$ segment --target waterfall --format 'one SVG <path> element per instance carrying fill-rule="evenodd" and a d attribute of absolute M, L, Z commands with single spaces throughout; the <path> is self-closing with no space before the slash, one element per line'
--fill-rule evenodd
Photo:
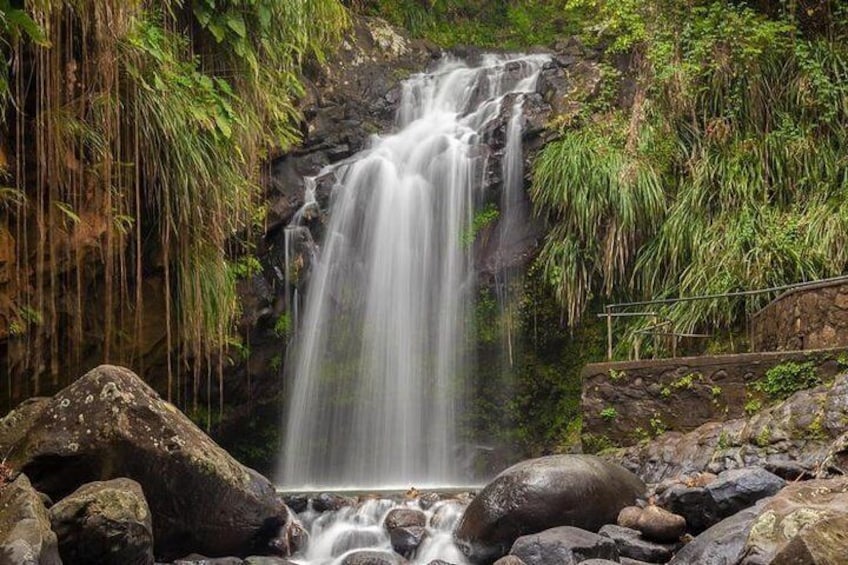
<path fill-rule="evenodd" d="M 513 178 L 521 159 L 520 137 L 522 93 L 533 92 L 546 55 L 514 57 L 487 56 L 474 68 L 458 61 L 447 60 L 433 73 L 415 75 L 404 82 L 395 134 L 374 137 L 368 149 L 324 172 L 335 177 L 323 243 L 317 256 L 286 367 L 288 382 L 284 442 L 278 477 L 282 487 L 378 487 L 467 483 L 470 477 L 463 474 L 457 429 L 465 407 L 466 378 L 471 370 L 471 323 L 475 281 L 471 252 L 475 211 L 482 202 L 490 150 L 486 144 L 503 118 L 505 100 L 513 101 L 505 158 L 503 174 Z M 314 206 L 314 183 L 310 183 L 308 205 Z M 512 196 L 504 196 L 503 205 L 512 202 Z"/>

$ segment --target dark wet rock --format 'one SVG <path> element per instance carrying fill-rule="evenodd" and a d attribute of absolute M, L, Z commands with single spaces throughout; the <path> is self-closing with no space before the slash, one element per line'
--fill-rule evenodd
<path fill-rule="evenodd" d="M 848 518 L 848 477 L 834 479 L 814 480 L 789 485 L 772 498 L 765 500 L 752 524 L 745 546 L 745 558 L 747 563 L 771 563 L 782 552 L 787 560 L 792 555 L 803 555 L 817 539 L 833 544 L 813 557 L 823 559 L 830 555 L 839 555 L 842 560 L 848 553 L 848 537 L 844 528 Z M 844 561 L 805 561 L 802 563 L 839 563 Z"/>
<path fill-rule="evenodd" d="M 619 466 L 590 455 L 558 455 L 525 461 L 511 467 L 500 474 L 472 501 L 458 524 L 455 536 L 464 552 L 473 559 L 481 561 L 495 559 L 507 553 L 515 540 L 521 536 L 557 526 L 571 526 L 596 531 L 603 525 L 614 522 L 622 508 L 633 504 L 644 492 L 645 486 L 639 479 Z"/>
<path fill-rule="evenodd" d="M 590 559 L 585 561 L 579 562 L 583 565 L 609 565 L 619 563 L 621 563 L 617 561 L 613 561 L 605 559 Z"/>
<path fill-rule="evenodd" d="M 265 549 L 268 554 L 278 556 L 286 557 L 294 554 L 306 547 L 308 540 L 308 533 L 300 523 L 287 510 L 284 525 L 278 528 L 276 535 L 267 541 Z"/>
<path fill-rule="evenodd" d="M 687 524 L 685 518 L 677 514 L 672 513 L 662 508 L 652 505 L 643 509 L 639 516 L 635 526 L 635 529 L 641 532 L 646 539 L 663 543 L 676 543 L 685 532 Z"/>
<path fill-rule="evenodd" d="M 703 531 L 721 520 L 718 510 L 712 498 L 704 487 L 690 487 L 683 484 L 679 484 L 665 490 L 657 500 L 658 505 L 672 513 L 683 517 L 689 530 L 698 533 Z"/>
<path fill-rule="evenodd" d="M 652 563 L 666 563 L 672 558 L 673 554 L 679 547 L 680 543 L 664 544 L 650 541 L 644 538 L 640 531 L 614 525 L 606 525 L 599 530 L 599 535 L 605 536 L 615 541 L 620 556 L 626 557 Z"/>
<path fill-rule="evenodd" d="M 441 498 L 439 494 L 432 492 L 424 492 L 419 495 L 418 500 L 419 506 L 424 510 L 428 510 L 441 500 Z"/>
<path fill-rule="evenodd" d="M 299 514 L 305 511 L 308 507 L 309 500 L 308 496 L 304 495 L 285 495 L 283 498 L 284 503 L 295 513 Z"/>
<path fill-rule="evenodd" d="M 172 565 L 243 565 L 244 561 L 240 558 L 234 557 L 226 557 L 212 558 L 197 554 L 190 554 L 174 561 Z"/>
<path fill-rule="evenodd" d="M 762 468 L 747 468 L 722 472 L 716 479 L 705 486 L 688 486 L 680 484 L 667 489 L 661 494 L 658 500 L 659 505 L 685 518 L 690 531 L 698 533 L 762 499 L 775 494 L 785 485 L 785 481 Z"/>
<path fill-rule="evenodd" d="M 133 480 L 121 478 L 108 481 L 88 483 L 61 500 L 49 510 L 52 527 L 58 538 L 60 554 L 65 563 L 100 565 L 150 565 L 154 563 L 153 548 L 153 535 L 150 511 L 140 485 Z"/>
<path fill-rule="evenodd" d="M 379 551 L 359 551 L 346 556 L 340 565 L 404 565 L 408 562 L 402 557 L 394 553 Z"/>
<path fill-rule="evenodd" d="M 757 507 L 753 507 L 744 510 L 733 516 L 722 521 L 703 532 L 692 541 L 681 549 L 669 563 L 673 565 L 735 565 L 739 563 L 743 553 L 746 540 L 758 513 Z"/>
<path fill-rule="evenodd" d="M 345 497 L 331 493 L 320 493 L 311 500 L 313 510 L 320 513 L 327 512 L 336 511 L 344 507 L 353 505 L 354 501 Z"/>
<path fill-rule="evenodd" d="M 519 537 L 513 545 L 510 554 L 518 557 L 527 565 L 549 565 L 559 563 L 567 564 L 578 563 L 591 558 L 600 558 L 618 561 L 618 551 L 615 542 L 610 538 L 577 528 L 568 526 L 561 526 L 535 534 Z"/>
<path fill-rule="evenodd" d="M 386 530 L 390 532 L 396 528 L 405 527 L 422 527 L 426 525 L 427 518 L 425 514 L 419 510 L 408 508 L 395 508 L 388 513 L 384 521 L 384 526 Z"/>
<path fill-rule="evenodd" d="M 49 516 L 38 495 L 25 475 L 21 474 L 13 481 L 0 488 L 0 562 L 11 565 L 61 565 L 56 535 L 52 532 Z"/>
<path fill-rule="evenodd" d="M 668 432 L 646 443 L 610 452 L 608 457 L 634 472 L 647 482 L 658 483 L 692 473 L 706 471 L 717 474 L 725 470 L 749 467 L 761 467 L 787 480 L 815 477 L 823 478 L 842 475 L 839 452 L 848 454 L 848 437 L 840 439 L 848 430 L 848 373 L 836 377 L 832 385 L 825 385 L 797 392 L 788 399 L 749 417 L 720 422 L 709 422 L 688 433 Z"/>
<path fill-rule="evenodd" d="M 427 534 L 426 528 L 419 526 L 409 526 L 407 527 L 397 527 L 390 530 L 390 537 L 392 548 L 398 553 L 406 557 L 410 557 L 421 544 L 425 538 Z"/>
<path fill-rule="evenodd" d="M 267 544 L 289 520 L 288 512 L 269 481 L 240 464 L 216 444 L 175 407 L 163 400 L 135 374 L 125 368 L 103 365 L 91 371 L 57 394 L 40 414 L 27 434 L 10 450 L 9 463 L 27 473 L 36 487 L 58 500 L 90 481 L 125 477 L 137 481 L 145 493 L 152 515 L 156 554 L 170 560 L 194 552 L 209 555 L 242 555 L 268 551 Z"/>
<path fill-rule="evenodd" d="M 366 530 L 355 529 L 347 531 L 340 535 L 333 544 L 331 550 L 332 556 L 339 556 L 353 549 L 362 549 L 375 546 L 383 540 L 382 535 L 378 532 Z"/>
<path fill-rule="evenodd" d="M 785 486 L 786 482 L 779 477 L 762 468 L 753 467 L 741 469 L 724 471 L 712 482 L 705 487 L 713 501 L 720 517 L 724 518 L 753 505 L 760 499 L 772 496 L 778 492 Z"/>
<path fill-rule="evenodd" d="M 620 565 L 649 565 L 648 563 L 643 561 L 629 558 L 622 557 L 619 561 Z M 580 565 L 582 565 L 589 562 L 584 562 Z"/>

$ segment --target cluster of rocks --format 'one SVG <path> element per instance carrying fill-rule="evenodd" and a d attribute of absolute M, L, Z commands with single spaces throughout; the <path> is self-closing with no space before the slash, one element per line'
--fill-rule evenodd
<path fill-rule="evenodd" d="M 234 460 L 172 405 L 163 400 L 135 374 L 124 368 L 101 365 L 53 397 L 30 400 L 0 421 L 0 452 L 6 454 L 6 483 L 0 490 L 0 555 L 11 563 L 55 564 L 153 564 L 154 558 L 169 561 L 195 555 L 184 563 L 196 562 L 200 555 L 213 557 L 263 555 L 285 557 L 294 552 L 303 536 L 292 515 L 268 480 Z"/>
<path fill-rule="evenodd" d="M 620 563 L 635 565 L 650 563 L 725 565 L 766 564 L 822 565 L 843 563 L 848 550 L 848 476 L 791 483 L 759 466 L 725 471 L 716 475 L 708 473 L 685 474 L 647 488 L 637 477 L 616 464 L 585 455 L 563 455 L 522 462 L 501 474 L 471 503 L 456 530 L 456 539 L 473 562 L 501 565 L 585 564 Z"/>

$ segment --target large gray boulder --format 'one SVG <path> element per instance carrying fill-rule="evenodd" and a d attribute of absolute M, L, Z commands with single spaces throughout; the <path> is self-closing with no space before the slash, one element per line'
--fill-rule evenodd
<path fill-rule="evenodd" d="M 50 508 L 50 517 L 53 529 L 59 540 L 60 554 L 65 562 L 83 565 L 150 565 L 154 563 L 151 515 L 141 487 L 137 482 L 127 479 L 116 479 L 86 484 Z"/>
<path fill-rule="evenodd" d="M 209 556 L 246 555 L 268 551 L 267 545 L 289 521 L 289 514 L 269 481 L 237 462 L 172 405 L 164 400 L 129 369 L 104 365 L 91 371 L 60 392 L 40 412 L 25 435 L 12 446 L 9 455 L 9 465 L 28 474 L 37 489 L 58 501 L 87 482 L 125 477 L 140 483 L 149 504 L 153 522 L 156 556 L 167 559 L 177 558 L 193 552 Z"/>
<path fill-rule="evenodd" d="M 476 562 L 490 562 L 506 554 L 519 537 L 559 526 L 572 526 L 595 532 L 605 524 L 614 523 L 619 512 L 625 507 L 633 504 L 645 492 L 645 485 L 636 476 L 617 465 L 589 455 L 557 455 L 524 461 L 505 470 L 483 489 L 467 508 L 456 529 L 455 538 L 467 556 Z"/>
<path fill-rule="evenodd" d="M 619 556 L 615 541 L 609 538 L 581 529 L 568 526 L 563 526 L 518 538 L 511 549 L 510 555 L 516 556 L 527 565 L 574 565 L 593 558 L 608 559 L 612 561 L 617 561 Z"/>
<path fill-rule="evenodd" d="M 39 495 L 33 488 L 26 476 L 21 474 L 12 482 L 0 487 L 0 565 L 62 565 L 57 544 L 57 538 L 51 529 L 50 519 Z"/>

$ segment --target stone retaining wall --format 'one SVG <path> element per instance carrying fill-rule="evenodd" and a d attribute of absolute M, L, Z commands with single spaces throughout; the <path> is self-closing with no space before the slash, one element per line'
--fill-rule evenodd
<path fill-rule="evenodd" d="M 848 345 L 848 282 L 831 282 L 786 292 L 754 315 L 751 321 L 751 334 L 753 349 L 757 351 L 784 351 L 822 349 Z"/>
<path fill-rule="evenodd" d="M 752 383 L 763 377 L 769 369 L 788 362 L 811 363 L 820 379 L 825 381 L 844 371 L 848 362 L 848 347 L 823 350 L 758 353 L 590 364 L 583 369 L 582 408 L 584 450 L 591 452 L 606 447 L 632 445 L 667 430 L 688 432 L 709 421 L 722 421 L 742 417 L 747 409 L 758 409 L 768 403 L 765 395 L 755 390 Z"/>

